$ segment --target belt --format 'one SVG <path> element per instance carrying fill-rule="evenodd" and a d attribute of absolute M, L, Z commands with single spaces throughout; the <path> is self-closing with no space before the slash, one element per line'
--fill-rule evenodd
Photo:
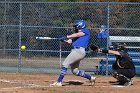
<path fill-rule="evenodd" d="M 84 47 L 80 47 L 74 46 L 74 49 L 79 49 Z"/>

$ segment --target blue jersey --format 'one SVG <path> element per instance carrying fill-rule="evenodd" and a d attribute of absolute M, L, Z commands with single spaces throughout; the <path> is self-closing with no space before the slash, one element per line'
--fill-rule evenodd
<path fill-rule="evenodd" d="M 103 39 L 107 38 L 107 32 L 105 31 L 101 32 L 99 32 L 97 38 L 99 39 Z"/>
<path fill-rule="evenodd" d="M 81 32 L 85 33 L 85 35 L 81 37 L 73 38 L 72 39 L 73 43 L 71 44 L 75 47 L 80 47 L 87 48 L 88 46 L 88 45 L 90 38 L 90 31 L 87 29 L 82 29 Z"/>

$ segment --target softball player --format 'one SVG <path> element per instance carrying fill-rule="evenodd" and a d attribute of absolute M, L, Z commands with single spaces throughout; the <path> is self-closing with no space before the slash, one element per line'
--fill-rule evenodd
<path fill-rule="evenodd" d="M 114 49 L 116 50 L 113 50 L 99 49 L 95 46 L 93 45 L 95 44 L 92 44 L 90 45 L 91 49 L 95 51 L 96 49 L 96 51 L 110 54 L 114 54 L 116 56 L 116 60 L 114 64 L 112 65 L 113 73 L 112 71 L 112 76 L 118 80 L 117 82 L 121 85 L 129 86 L 133 84 L 132 79 L 135 75 L 136 74 L 135 67 L 131 58 L 125 50 L 125 45 L 120 43 L 116 43 L 114 46 Z"/>
<path fill-rule="evenodd" d="M 80 61 L 85 58 L 86 53 L 85 49 L 87 48 L 89 42 L 90 36 L 90 32 L 86 27 L 86 23 L 82 20 L 76 20 L 74 24 L 74 27 L 75 33 L 67 36 L 65 37 L 60 38 L 60 40 L 65 42 L 69 44 L 72 44 L 73 48 L 71 51 L 71 52 L 64 61 L 61 68 L 61 72 L 57 80 L 57 81 L 50 85 L 53 86 L 62 86 L 62 81 L 64 77 L 65 73 L 66 74 L 68 66 L 71 66 L 71 70 L 74 75 L 80 76 L 86 78 L 91 81 L 92 84 L 96 83 L 95 82 L 95 77 L 94 77 L 90 75 L 85 73 L 85 72 L 78 69 L 79 67 Z"/>

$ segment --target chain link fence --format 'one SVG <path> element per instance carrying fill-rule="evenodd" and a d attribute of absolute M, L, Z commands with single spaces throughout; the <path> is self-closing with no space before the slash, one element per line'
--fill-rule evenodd
<path fill-rule="evenodd" d="M 120 38 L 122 36 L 126 37 L 126 40 L 129 36 L 134 37 L 140 37 L 140 3 L 117 3 L 109 2 L 99 3 L 91 2 L 93 3 L 73 2 L 8 2 L 2 2 L 6 0 L 4 0 L 0 2 L 0 52 L 0 71 L 26 72 L 51 73 L 58 73 L 61 65 L 63 61 L 70 52 L 72 47 L 70 45 L 66 45 L 61 42 L 57 40 L 36 40 L 35 37 L 40 36 L 59 37 L 67 35 L 73 33 L 72 26 L 74 21 L 78 19 L 82 19 L 86 21 L 87 25 L 91 32 L 91 38 L 90 43 L 94 43 L 100 46 L 100 42 L 104 48 L 108 48 L 113 42 L 110 41 L 110 36 L 120 36 L 116 38 Z M 81 61 L 80 69 L 92 72 L 92 71 L 96 71 L 99 69 L 100 61 L 103 59 L 108 59 L 108 55 L 103 54 L 99 53 L 95 53 L 87 49 L 87 54 L 85 59 Z M 102 42 L 98 40 L 98 34 L 102 25 L 106 25 L 107 38 Z M 131 48 L 127 48 L 135 52 L 140 52 L 140 42 L 131 42 L 131 40 L 126 42 Z M 20 50 L 21 45 L 26 45 L 27 49 L 24 51 Z M 105 71 L 108 72 L 108 69 Z M 102 72 L 102 70 L 98 70 Z"/>

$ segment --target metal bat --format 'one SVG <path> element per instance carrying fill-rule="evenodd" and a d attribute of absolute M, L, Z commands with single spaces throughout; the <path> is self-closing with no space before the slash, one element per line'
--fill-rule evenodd
<path fill-rule="evenodd" d="M 57 39 L 59 38 L 55 38 L 47 37 L 36 37 L 36 39 L 45 40 Z"/>

